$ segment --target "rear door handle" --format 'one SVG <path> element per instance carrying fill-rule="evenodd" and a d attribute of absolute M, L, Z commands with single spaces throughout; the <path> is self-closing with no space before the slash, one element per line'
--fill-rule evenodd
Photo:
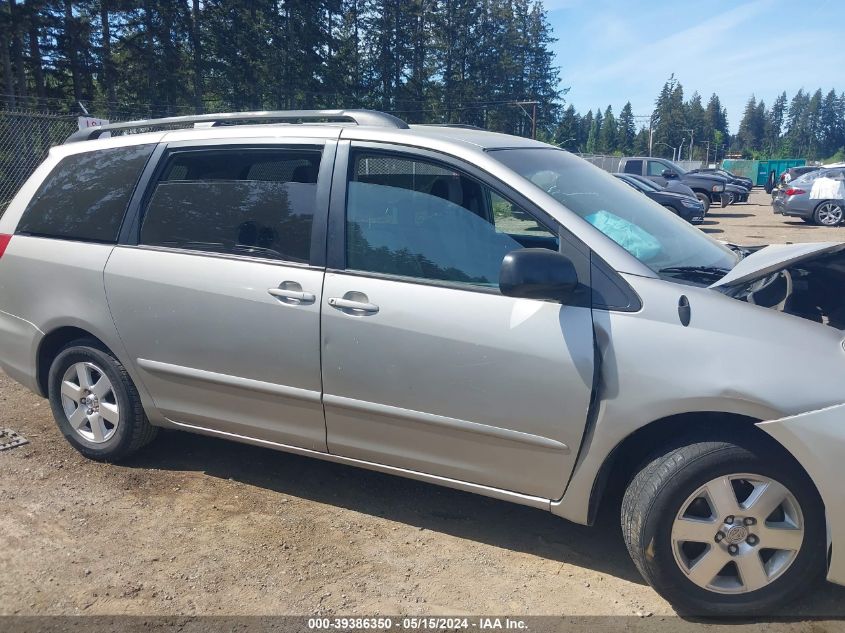
<path fill-rule="evenodd" d="M 370 314 L 377 313 L 380 308 L 376 305 L 371 303 L 341 298 L 333 297 L 328 299 L 328 304 L 336 309 L 353 311 Z"/>

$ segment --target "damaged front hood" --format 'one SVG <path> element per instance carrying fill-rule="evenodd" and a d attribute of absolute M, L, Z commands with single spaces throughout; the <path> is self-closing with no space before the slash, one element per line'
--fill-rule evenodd
<path fill-rule="evenodd" d="M 826 253 L 836 252 L 845 249 L 845 243 L 829 242 L 820 243 L 792 244 L 780 244 L 767 246 L 750 254 L 739 262 L 734 268 L 718 281 L 709 287 L 713 288 L 737 284 L 765 276 L 778 270 Z"/>
<path fill-rule="evenodd" d="M 812 243 L 800 244 L 770 245 L 750 254 L 710 287 L 731 297 L 840 329 L 845 328 L 845 243 Z"/>

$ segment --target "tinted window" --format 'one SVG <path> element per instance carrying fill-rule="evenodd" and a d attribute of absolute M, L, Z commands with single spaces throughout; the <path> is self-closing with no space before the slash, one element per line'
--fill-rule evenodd
<path fill-rule="evenodd" d="M 140 236 L 142 244 L 280 259 L 305 263 L 309 261 L 312 224 L 315 206 L 320 155 L 318 151 L 288 150 L 206 150 L 175 154 L 168 162 L 147 206 Z"/>
<path fill-rule="evenodd" d="M 457 171 L 424 161 L 388 156 L 360 155 L 355 158 L 353 174 L 348 188 L 347 217 L 347 267 L 351 269 L 429 279 L 497 286 L 501 261 L 508 252 L 530 245 L 557 248 L 557 237 L 525 211 L 475 180 Z"/>
<path fill-rule="evenodd" d="M 642 174 L 642 160 L 630 160 L 625 163 L 624 170 L 625 173 Z"/>
<path fill-rule="evenodd" d="M 69 156 L 61 160 L 43 182 L 25 211 L 18 226 L 18 232 L 50 237 L 107 242 L 116 242 L 121 222 L 134 187 L 155 145 L 151 144 L 86 152 Z"/>

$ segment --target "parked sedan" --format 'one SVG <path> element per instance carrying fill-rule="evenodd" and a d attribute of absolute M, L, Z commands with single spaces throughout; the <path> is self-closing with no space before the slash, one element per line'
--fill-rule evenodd
<path fill-rule="evenodd" d="M 634 177 L 628 174 L 615 173 L 615 176 L 632 187 L 692 224 L 701 224 L 704 219 L 704 204 L 695 197 L 669 191 L 662 189 L 650 181 Z"/>
<path fill-rule="evenodd" d="M 754 187 L 752 180 L 746 177 L 737 175 L 727 170 L 719 168 L 702 168 L 691 170 L 691 173 L 715 174 L 727 178 L 730 184 L 738 185 L 749 191 Z"/>
<path fill-rule="evenodd" d="M 777 189 L 773 193 L 772 204 L 774 213 L 786 216 L 799 217 L 806 222 L 826 226 L 835 226 L 841 224 L 845 215 L 845 199 L 829 199 L 811 198 L 813 183 L 818 177 L 825 177 L 835 179 L 843 179 L 845 171 L 842 167 L 836 169 L 820 169 L 806 174 Z"/>
<path fill-rule="evenodd" d="M 819 166 L 806 166 L 793 167 L 788 169 L 781 174 L 780 173 L 779 180 L 780 184 L 785 185 L 798 178 L 819 169 Z"/>

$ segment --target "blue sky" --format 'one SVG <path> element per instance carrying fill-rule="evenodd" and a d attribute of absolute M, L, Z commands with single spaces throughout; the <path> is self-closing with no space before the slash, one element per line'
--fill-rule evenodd
<path fill-rule="evenodd" d="M 731 131 L 735 133 L 745 105 L 752 93 L 768 105 L 785 89 L 789 99 L 800 88 L 845 91 L 845 0 L 628 0 L 544 0 L 557 41 L 554 46 L 561 71 L 561 85 L 572 88 L 564 99 L 582 113 L 612 104 L 615 115 L 629 99 L 636 115 L 648 115 L 663 84 L 672 72 L 683 85 L 686 99 L 697 89 L 705 104 L 714 91 L 727 109 Z M 798 65 L 793 62 L 799 59 L 815 61 Z"/>

